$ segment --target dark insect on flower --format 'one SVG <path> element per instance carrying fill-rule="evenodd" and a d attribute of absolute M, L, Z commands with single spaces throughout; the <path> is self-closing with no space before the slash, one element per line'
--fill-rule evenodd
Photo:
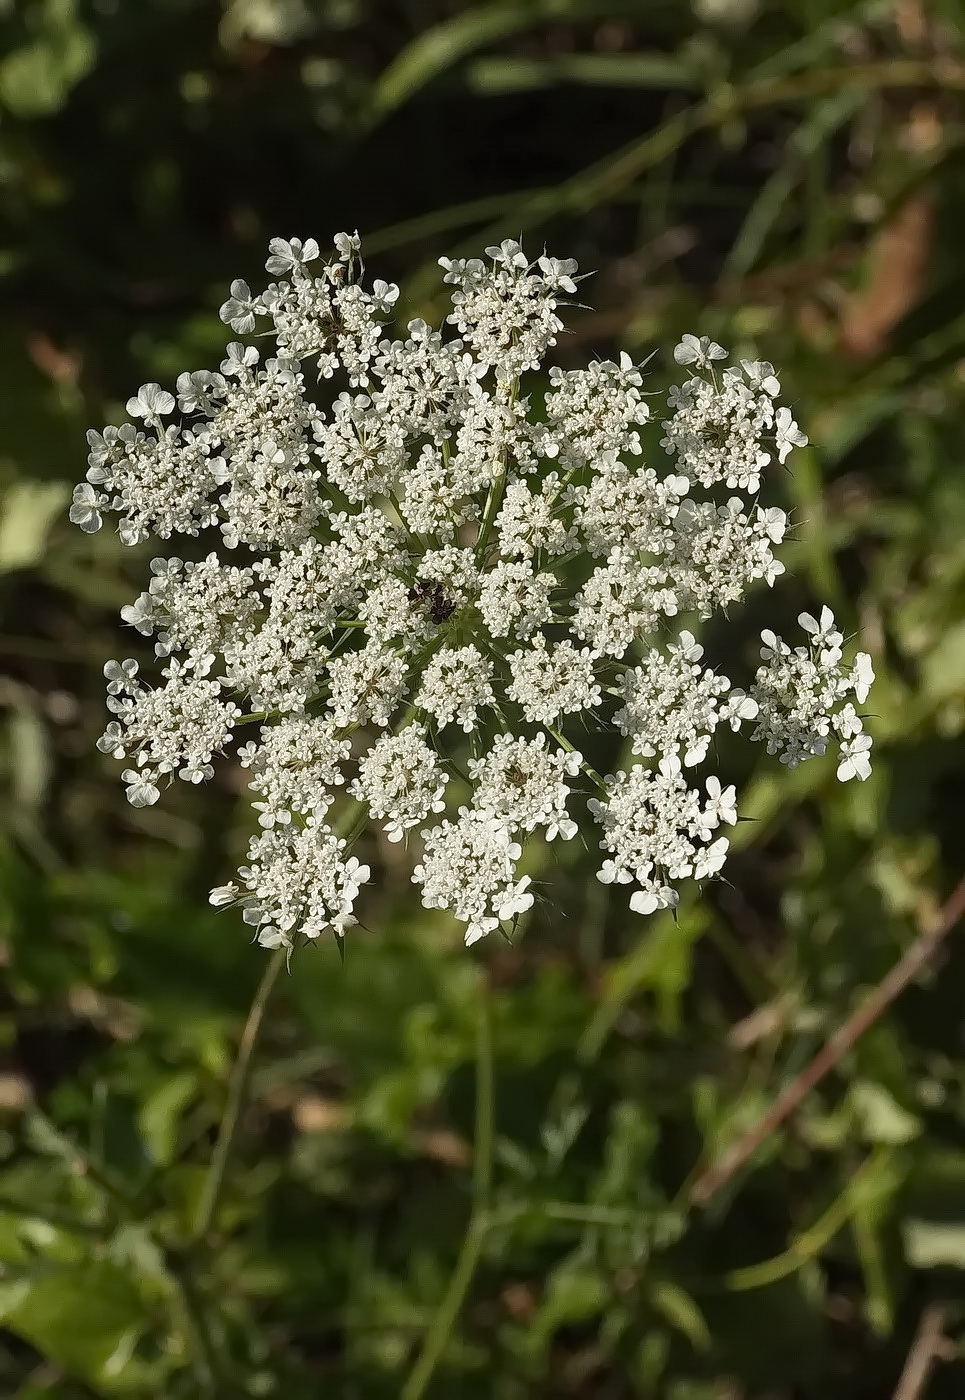
<path fill-rule="evenodd" d="M 417 579 L 415 585 L 408 590 L 407 597 L 410 602 L 418 602 L 425 601 L 430 595 L 434 587 L 438 588 L 438 584 L 434 585 L 429 581 L 422 579 Z"/>
<path fill-rule="evenodd" d="M 430 601 L 430 617 L 434 623 L 440 624 L 446 621 L 455 610 L 456 604 L 444 596 L 438 583 Z"/>
<path fill-rule="evenodd" d="M 438 625 L 446 621 L 455 612 L 456 604 L 451 600 L 446 598 L 440 583 L 418 578 L 414 586 L 408 590 L 407 597 L 410 602 L 429 602 L 429 615 L 432 621 Z"/>

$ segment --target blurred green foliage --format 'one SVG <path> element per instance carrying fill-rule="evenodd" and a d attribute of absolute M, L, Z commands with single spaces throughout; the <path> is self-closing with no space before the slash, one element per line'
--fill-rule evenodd
<path fill-rule="evenodd" d="M 0 0 L 0 941 L 0 1393 L 23 1400 L 93 1397 L 419 1396 L 620 1400 L 875 1400 L 892 1394 L 925 1307 L 939 1300 L 948 1338 L 926 1395 L 951 1400 L 965 1391 L 965 948 L 955 932 L 929 982 L 908 992 L 706 1211 L 687 1205 L 692 1174 L 755 1119 L 932 916 L 965 866 L 965 475 L 964 10 L 955 0 L 175 0 Z M 215 312 L 231 276 L 257 277 L 268 236 L 319 236 L 359 226 L 375 273 L 401 281 L 409 314 L 440 314 L 435 258 L 517 234 L 598 270 L 560 359 L 666 347 L 691 328 L 778 363 L 813 443 L 771 486 L 799 521 L 781 587 L 744 610 L 745 663 L 760 625 L 826 599 L 874 655 L 877 768 L 867 784 L 836 785 L 830 759 L 788 773 L 721 760 L 747 796 L 729 879 L 686 901 L 676 921 L 613 909 L 577 850 L 554 870 L 533 861 L 547 894 L 513 948 L 491 942 L 471 958 L 447 923 L 420 910 L 391 846 L 370 851 L 379 878 L 341 965 L 332 947 L 302 954 L 274 988 L 243 1096 L 230 1071 L 266 956 L 203 900 L 244 839 L 238 780 L 175 794 L 160 810 L 127 808 L 113 766 L 93 749 L 103 721 L 102 661 L 132 651 L 116 613 L 139 589 L 147 557 L 65 525 L 67 490 L 84 472 L 83 428 L 116 418 L 137 383 L 216 362 L 225 335 Z M 215 1145 L 234 1100 L 241 1111 L 229 1154 Z"/>

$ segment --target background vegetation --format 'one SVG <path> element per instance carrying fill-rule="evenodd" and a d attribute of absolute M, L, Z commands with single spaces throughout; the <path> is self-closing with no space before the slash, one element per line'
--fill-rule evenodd
<path fill-rule="evenodd" d="M 625 1400 L 951 1400 L 965 1393 L 965 946 L 953 930 L 929 976 L 900 998 L 706 1207 L 692 1200 L 696 1174 L 761 1113 L 933 918 L 962 872 L 965 763 L 965 163 L 965 12 L 956 0 L 182 0 L 0 0 L 0 712 L 3 800 L 0 804 L 0 1393 L 23 1400 L 269 1396 Z M 832 762 L 734 769 L 749 814 L 728 877 L 671 919 L 630 917 L 579 861 L 541 874 L 550 897 L 512 948 L 490 939 L 472 958 L 450 924 L 422 911 L 390 847 L 370 850 L 379 878 L 341 966 L 333 946 L 302 955 L 273 988 L 245 1094 L 231 1069 L 265 959 L 233 916 L 213 914 L 203 900 L 245 838 L 234 775 L 139 812 L 125 805 L 115 766 L 93 749 L 103 724 L 102 661 L 137 649 L 116 615 L 140 588 L 148 557 L 65 524 L 69 485 L 84 474 L 84 428 L 114 420 L 138 383 L 217 362 L 225 333 L 215 314 L 231 276 L 259 277 L 268 236 L 319 236 L 359 226 L 374 274 L 401 281 L 409 314 L 440 314 L 435 258 L 513 235 L 599 270 L 559 355 L 565 363 L 624 348 L 641 357 L 691 328 L 777 362 L 813 444 L 771 488 L 800 522 L 780 588 L 744 612 L 744 663 L 761 624 L 826 599 L 874 657 L 877 767 L 867 784 L 837 785 Z M 931 1330 L 943 1332 L 930 1381 L 898 1380 L 910 1349 L 925 1354 Z"/>

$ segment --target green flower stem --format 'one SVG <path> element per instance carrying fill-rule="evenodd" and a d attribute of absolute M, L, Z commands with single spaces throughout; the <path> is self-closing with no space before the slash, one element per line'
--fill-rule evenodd
<path fill-rule="evenodd" d="M 598 772 L 583 760 L 580 767 L 604 793 L 608 792 L 605 782 Z M 548 733 L 568 752 L 575 752 L 577 748 L 559 730 L 546 726 Z"/>
<path fill-rule="evenodd" d="M 291 950 L 283 946 L 273 950 L 252 1000 L 229 1081 L 227 1103 L 196 1214 L 192 1241 L 197 1242 L 205 1238 L 210 1231 L 222 1193 L 226 1171 L 250 1081 L 251 1063 L 266 1009 L 281 967 L 286 964 Z M 368 806 L 362 802 L 356 802 L 346 814 L 340 834 L 345 836 L 346 849 L 351 849 L 368 821 Z"/>
<path fill-rule="evenodd" d="M 487 549 L 494 525 L 504 497 L 507 477 L 506 465 L 504 461 L 500 466 L 499 472 L 491 487 L 486 503 L 483 519 L 477 539 L 475 551 L 476 561 L 481 567 L 485 562 Z"/>
<path fill-rule="evenodd" d="M 256 711 L 242 716 L 235 721 L 235 726 L 239 727 L 243 725 L 266 720 L 269 716 L 269 712 L 265 711 Z"/>
<path fill-rule="evenodd" d="M 223 1189 L 226 1171 L 249 1085 L 252 1059 L 269 999 L 278 976 L 287 959 L 288 949 L 282 946 L 272 952 L 255 992 L 242 1033 L 237 1056 L 230 1075 L 227 1100 L 210 1164 L 196 1212 L 193 1238 L 196 1242 L 207 1237 L 215 1217 Z"/>
<path fill-rule="evenodd" d="M 485 505 L 483 518 L 475 545 L 475 561 L 481 568 L 486 562 L 486 553 L 494 525 L 504 497 L 507 481 L 507 453 L 503 451 L 497 473 L 490 486 Z M 509 406 L 514 404 L 518 393 L 519 379 L 514 377 L 509 387 L 508 400 Z"/>
<path fill-rule="evenodd" d="M 432 1322 L 417 1360 L 401 1391 L 400 1400 L 421 1400 L 429 1386 L 473 1279 L 488 1228 L 493 1162 L 494 1086 L 492 1032 L 488 989 L 485 971 L 481 970 L 476 1055 L 476 1092 L 471 1217 L 447 1290 Z"/>
<path fill-rule="evenodd" d="M 186 1264 L 182 1265 L 171 1253 L 166 1252 L 166 1263 L 174 1294 L 174 1311 L 187 1339 L 193 1363 L 192 1367 L 201 1397 L 215 1397 L 219 1392 L 219 1383 L 226 1379 L 222 1362 L 206 1325 L 207 1310 L 196 1286 L 190 1269 Z"/>
<path fill-rule="evenodd" d="M 473 1170 L 473 1216 L 481 1222 L 489 1208 L 493 1167 L 494 1112 L 494 1066 L 492 1021 L 487 969 L 483 965 L 479 973 L 480 985 L 478 1003 L 476 1070 L 476 1091 Z"/>

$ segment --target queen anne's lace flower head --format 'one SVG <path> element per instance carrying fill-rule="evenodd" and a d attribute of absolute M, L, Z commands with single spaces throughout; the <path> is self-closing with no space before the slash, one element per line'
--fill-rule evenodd
<path fill-rule="evenodd" d="M 775 553 L 788 527 L 784 511 L 756 502 L 764 471 L 806 443 L 767 361 L 739 360 L 708 338 L 685 334 L 672 356 L 686 371 L 660 411 L 629 355 L 574 370 L 548 366 L 548 390 L 536 376 L 562 329 L 561 309 L 577 291 L 576 263 L 543 256 L 532 262 L 514 240 L 486 249 L 486 259 L 441 260 L 454 307 L 441 330 L 416 319 L 395 336 L 389 326 L 399 289 L 379 280 L 365 287 L 357 234 L 338 234 L 327 257 L 315 239 L 271 239 L 264 291 L 234 280 L 220 315 L 235 334 L 218 369 L 182 373 L 173 392 L 149 382 L 127 402 L 131 422 L 91 433 L 88 479 L 76 487 L 69 518 L 91 533 L 113 512 L 124 544 L 182 535 L 180 557 L 154 558 L 148 588 L 121 612 L 125 624 L 154 641 L 161 681 L 145 683 L 133 658 L 105 667 L 111 720 L 98 746 L 121 761 L 131 803 L 150 806 L 175 775 L 193 784 L 211 777 L 216 757 L 232 748 L 247 778 L 258 827 L 236 879 L 212 891 L 213 904 L 239 903 L 264 946 L 284 947 L 353 925 L 355 900 L 371 872 L 349 850 L 368 822 L 417 850 L 413 876 L 426 907 L 451 910 L 472 942 L 532 907 L 531 877 L 518 871 L 526 839 L 572 840 L 585 813 L 597 826 L 601 882 L 632 885 L 630 908 L 644 914 L 676 905 L 680 879 L 712 877 L 723 866 L 737 809 L 735 788 L 699 773 L 722 725 L 746 733 L 789 767 L 836 745 L 838 779 L 867 778 L 871 743 L 858 713 L 874 676 L 868 656 L 844 661 L 844 638 L 829 610 L 799 617 L 807 642 L 794 648 L 767 630 L 760 667 L 746 692 L 706 659 L 693 629 L 783 572 Z M 610 744 L 633 758 L 604 778 L 583 754 Z"/>

